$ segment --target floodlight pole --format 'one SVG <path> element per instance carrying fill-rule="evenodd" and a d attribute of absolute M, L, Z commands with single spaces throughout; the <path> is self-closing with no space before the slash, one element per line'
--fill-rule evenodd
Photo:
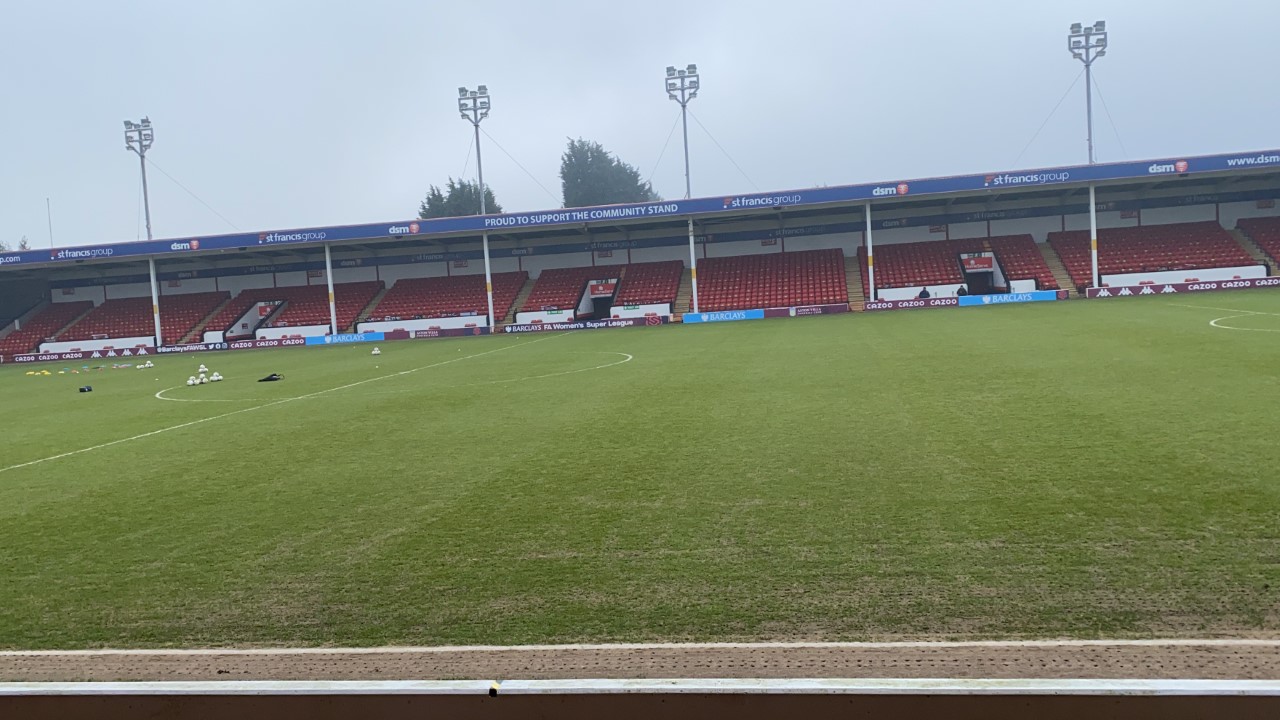
<path fill-rule="evenodd" d="M 146 153 L 152 145 L 154 137 L 151 122 L 147 116 L 138 122 L 124 121 L 126 149 L 138 155 L 140 160 L 142 186 L 147 236 L 148 241 L 153 240 L 152 227 L 149 205 L 149 194 L 146 170 Z M 158 300 L 159 295 L 154 258 L 149 258 L 149 271 L 153 310 L 153 319 L 156 347 L 160 347 L 163 342 Z"/>
<path fill-rule="evenodd" d="M 1089 209 L 1090 231 L 1091 273 L 1093 287 L 1100 287 L 1100 280 L 1098 262 L 1098 234 L 1096 210 L 1096 206 L 1095 185 L 1089 184 Z"/>
<path fill-rule="evenodd" d="M 1092 97 L 1091 82 L 1091 66 L 1096 59 L 1105 55 L 1108 43 L 1105 21 L 1097 21 L 1091 26 L 1084 26 L 1079 23 L 1073 24 L 1070 29 L 1068 39 L 1068 48 L 1074 58 L 1082 62 L 1085 70 L 1088 161 L 1090 165 L 1095 163 L 1093 138 Z"/>
<path fill-rule="evenodd" d="M 691 198 L 691 183 L 689 149 L 687 126 L 687 103 L 696 97 L 700 86 L 700 78 L 696 64 L 690 64 L 684 69 L 677 70 L 674 66 L 668 66 L 666 70 L 665 85 L 669 98 L 680 104 L 683 136 L 683 144 L 686 188 L 685 199 Z M 693 221 L 691 217 L 688 222 L 692 299 L 692 312 L 699 312 L 697 277 L 696 245 Z"/>
<path fill-rule="evenodd" d="M 866 245 L 867 257 L 866 261 L 868 274 L 869 288 L 869 302 L 876 302 L 876 291 L 873 256 L 873 247 L 871 205 L 870 203 L 864 204 Z"/>
<path fill-rule="evenodd" d="M 486 189 L 483 179 L 483 172 L 481 159 L 480 122 L 488 116 L 491 101 L 486 85 L 481 85 L 474 91 L 460 86 L 458 102 L 461 117 L 474 125 L 480 204 L 480 216 L 486 215 Z M 487 230 L 482 230 L 482 246 L 488 314 L 488 325 L 491 330 L 496 327 L 490 257 Z"/>
<path fill-rule="evenodd" d="M 330 244 L 326 242 L 324 246 L 325 256 L 325 274 L 326 278 L 331 325 L 331 334 L 335 335 L 339 334 L 336 312 L 336 307 L 334 287 Z"/>

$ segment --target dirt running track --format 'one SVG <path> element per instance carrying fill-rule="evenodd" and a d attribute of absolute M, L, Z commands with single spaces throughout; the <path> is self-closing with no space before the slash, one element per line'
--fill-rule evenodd
<path fill-rule="evenodd" d="M 1236 679 L 1280 680 L 1280 641 L 1191 644 L 1176 641 L 1170 644 L 1088 643 L 803 644 L 622 646 L 537 646 L 529 648 L 399 648 L 351 650 L 218 650 L 196 651 L 0 652 L 0 682 L 34 681 L 319 680 L 392 680 L 654 678 L 955 678 Z"/>

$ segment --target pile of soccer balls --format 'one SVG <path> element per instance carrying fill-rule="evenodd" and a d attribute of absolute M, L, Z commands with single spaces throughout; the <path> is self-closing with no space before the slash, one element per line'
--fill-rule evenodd
<path fill-rule="evenodd" d="M 149 360 L 147 362 L 136 364 L 137 369 L 142 370 L 150 369 L 154 367 L 154 363 Z"/>
<path fill-rule="evenodd" d="M 203 385 L 212 382 L 219 382 L 223 380 L 223 376 L 217 372 L 210 372 L 204 364 L 201 364 L 197 370 L 198 376 L 193 375 L 189 377 L 186 383 L 189 386 Z"/>

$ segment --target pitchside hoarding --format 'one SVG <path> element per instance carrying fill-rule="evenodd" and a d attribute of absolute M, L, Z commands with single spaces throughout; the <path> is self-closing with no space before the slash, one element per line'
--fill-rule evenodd
<path fill-rule="evenodd" d="M 958 306 L 958 299 L 953 297 L 937 298 L 898 300 L 883 300 L 866 303 L 864 307 L 865 311 L 874 311 L 940 307 L 953 307 Z"/>
<path fill-rule="evenodd" d="M 1170 283 L 1094 288 L 1086 288 L 1086 297 L 1093 298 L 1127 297 L 1138 296 L 1163 295 L 1212 291 L 1280 287 L 1280 277 L 1263 277 L 1265 278 L 1243 279 L 1188 283 Z"/>
<path fill-rule="evenodd" d="M 529 333 L 549 331 L 562 331 L 585 330 L 643 326 L 656 326 L 666 324 L 669 319 L 665 316 L 651 316 L 640 318 L 626 318 L 602 320 L 590 320 L 566 322 L 508 325 L 502 328 L 503 333 Z"/>

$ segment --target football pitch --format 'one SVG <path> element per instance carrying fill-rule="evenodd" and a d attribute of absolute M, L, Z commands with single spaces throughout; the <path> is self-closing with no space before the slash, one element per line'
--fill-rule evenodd
<path fill-rule="evenodd" d="M 0 647 L 11 648 L 496 644 L 637 641 L 1194 637 L 1276 637 L 1280 620 L 1280 291 L 1250 291 L 955 310 L 925 310 L 692 326 L 388 343 L 377 358 L 363 345 L 155 357 L 155 369 L 81 370 L 82 365 L 0 366 Z M 184 382 L 202 362 L 228 379 L 192 389 Z M 254 382 L 275 371 L 283 382 Z"/>

